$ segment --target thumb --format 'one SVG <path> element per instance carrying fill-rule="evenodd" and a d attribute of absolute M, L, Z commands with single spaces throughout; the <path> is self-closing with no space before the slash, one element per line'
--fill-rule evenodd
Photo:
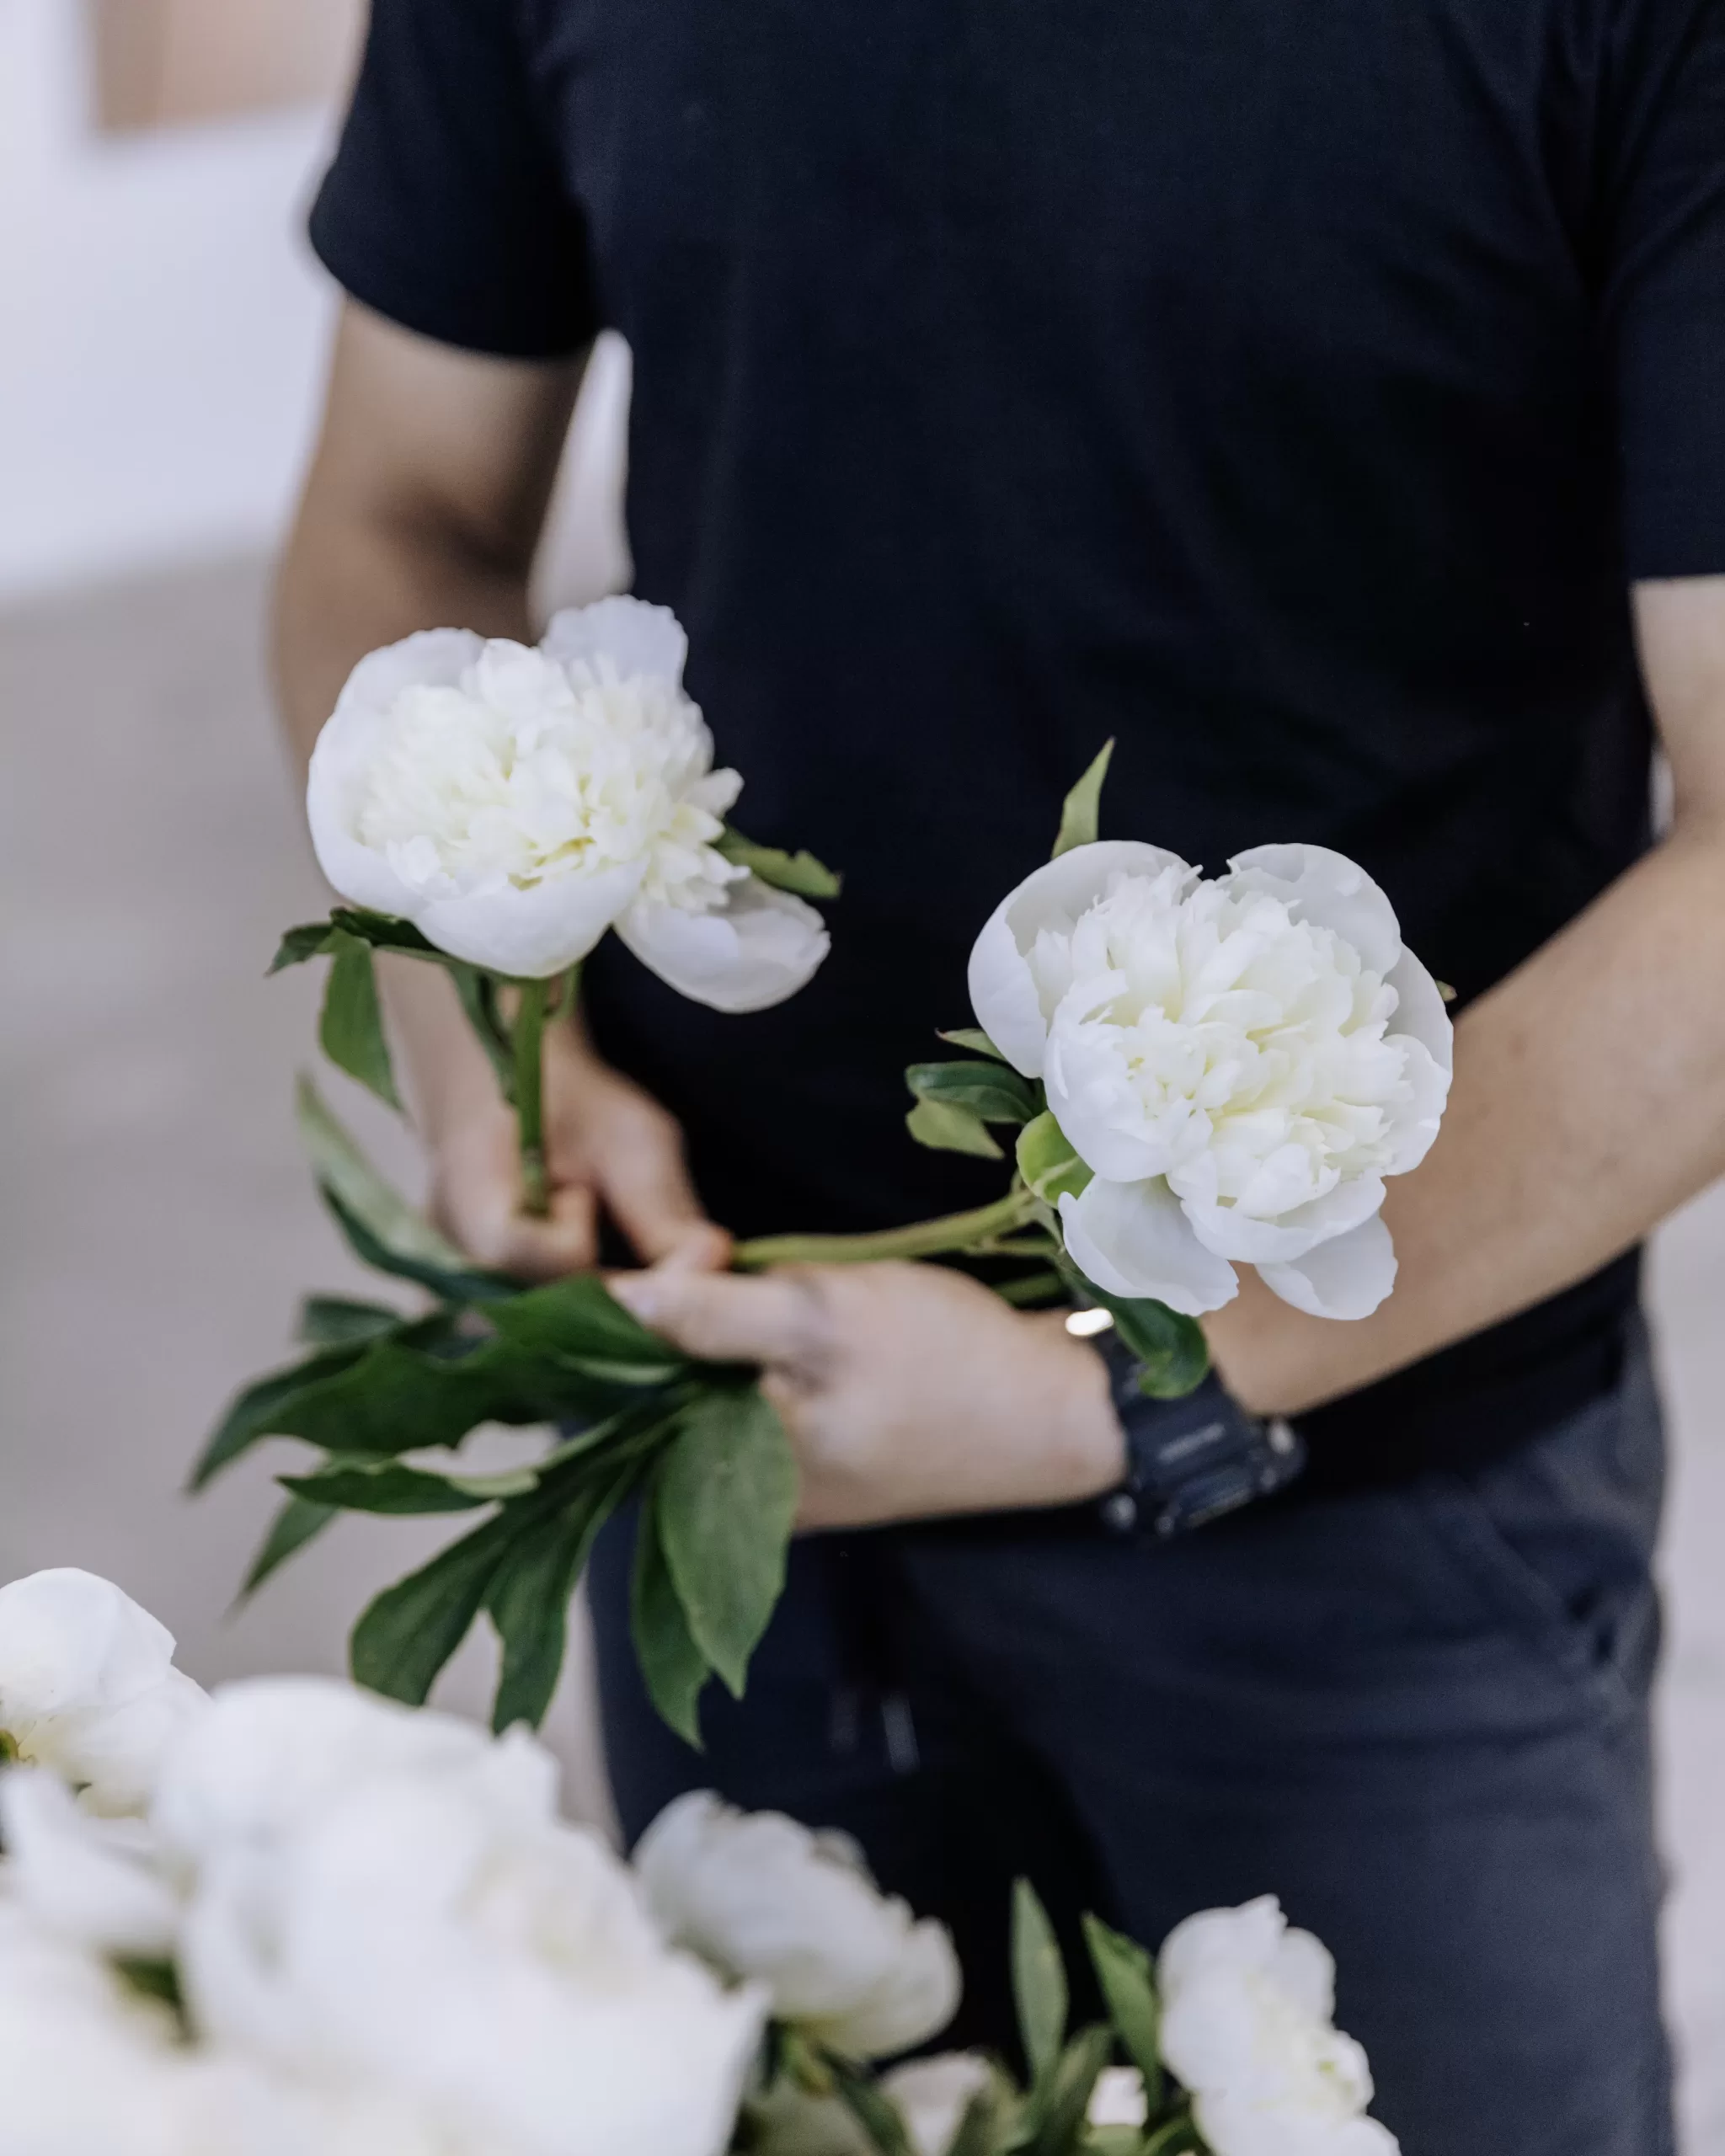
<path fill-rule="evenodd" d="M 784 1365 L 804 1361 L 820 1348 L 825 1328 L 823 1305 L 804 1283 L 787 1276 L 749 1277 L 664 1269 L 611 1276 L 606 1283 L 612 1294 L 643 1323 L 689 1355 L 708 1360 Z"/>

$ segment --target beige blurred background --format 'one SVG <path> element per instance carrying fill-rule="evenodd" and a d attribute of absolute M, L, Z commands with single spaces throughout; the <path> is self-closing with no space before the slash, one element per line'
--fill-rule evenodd
<path fill-rule="evenodd" d="M 344 1521 L 241 1614 L 228 1604 L 270 1508 L 273 1459 L 256 1458 L 195 1505 L 177 1494 L 193 1453 L 229 1391 L 286 1355 L 294 1303 L 305 1290 L 375 1288 L 346 1258 L 313 1196 L 291 1130 L 291 1074 L 311 1058 L 316 981 L 262 977 L 278 931 L 324 905 L 272 728 L 259 655 L 268 562 L 308 440 L 333 303 L 298 234 L 354 45 L 354 0 L 0 0 L 0 1580 L 45 1565 L 74 1563 L 113 1576 L 174 1627 L 195 1674 L 341 1668 L 345 1629 L 370 1593 L 448 1537 L 448 1523 Z M 1654 1251 L 1654 1302 L 1675 1428 L 1675 1472 L 1665 1566 L 1672 1621 L 1662 1698 L 1665 1838 L 1674 1885 L 1666 1939 L 1685 2077 L 1685 2156 L 1725 2156 L 1725 1577 L 1715 1555 L 1725 1499 L 1725 1189 L 1672 1222 Z M 618 508 L 628 355 L 602 339 L 577 415 L 540 581 L 547 606 L 628 581 Z M 549 1723 L 578 1809 L 604 1816 L 582 1640 Z M 374 1104 L 331 1077 L 328 1086 L 381 1155 L 411 1180 L 413 1148 Z M 439 1699 L 478 1709 L 489 1692 L 487 1643 L 476 1637 L 447 1675 Z"/>

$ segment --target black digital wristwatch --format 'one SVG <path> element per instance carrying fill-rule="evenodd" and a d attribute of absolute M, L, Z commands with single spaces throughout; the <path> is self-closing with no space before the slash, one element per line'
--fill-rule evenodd
<path fill-rule="evenodd" d="M 1228 1395 L 1213 1370 L 1194 1392 L 1177 1400 L 1151 1398 L 1139 1388 L 1142 1365 L 1112 1326 L 1087 1336 L 1108 1369 L 1112 1400 L 1126 1438 L 1127 1472 L 1124 1482 L 1097 1502 L 1103 1526 L 1114 1534 L 1171 1538 L 1285 1488 L 1306 1466 L 1306 1447 L 1294 1425 L 1281 1417 L 1263 1418 L 1250 1414 Z"/>

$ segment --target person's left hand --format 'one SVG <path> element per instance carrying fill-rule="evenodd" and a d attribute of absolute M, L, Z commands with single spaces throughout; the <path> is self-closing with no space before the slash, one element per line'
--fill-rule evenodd
<path fill-rule="evenodd" d="M 761 1364 L 764 1392 L 786 1423 L 802 1475 L 798 1525 L 804 1529 L 868 1525 L 897 1519 L 1072 1503 L 1108 1490 L 1124 1474 L 1124 1444 L 1101 1357 L 1065 1331 L 1061 1314 L 1019 1314 L 969 1278 L 937 1267 L 904 1262 L 786 1268 L 757 1278 L 655 1273 L 614 1276 L 611 1290 L 643 1322 L 696 1357 Z"/>

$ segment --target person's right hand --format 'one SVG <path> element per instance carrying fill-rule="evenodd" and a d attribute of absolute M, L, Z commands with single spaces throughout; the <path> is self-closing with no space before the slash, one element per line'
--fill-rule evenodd
<path fill-rule="evenodd" d="M 441 975 L 418 962 L 404 961 L 388 971 L 384 985 L 390 1015 L 402 1046 L 431 1168 L 430 1210 L 438 1225 L 478 1262 L 525 1278 L 546 1280 L 595 1266 L 601 1214 L 617 1225 L 643 1264 L 692 1270 L 724 1270 L 729 1262 L 731 1238 L 705 1215 L 687 1173 L 680 1128 L 662 1106 L 597 1056 L 574 1025 L 553 1022 L 545 1036 L 544 1133 L 551 1203 L 548 1219 L 522 1214 L 515 1118 L 499 1095 L 494 1074 Z"/>

